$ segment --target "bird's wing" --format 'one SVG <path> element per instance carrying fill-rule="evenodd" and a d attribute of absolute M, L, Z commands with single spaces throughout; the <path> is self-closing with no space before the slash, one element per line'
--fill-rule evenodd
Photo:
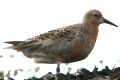
<path fill-rule="evenodd" d="M 75 44 L 78 44 L 76 43 L 86 40 L 84 39 L 88 37 L 84 34 L 88 32 L 86 31 L 87 29 L 86 27 L 79 23 L 77 24 L 75 24 L 61 28 L 53 30 L 50 31 L 39 35 L 28 39 L 26 41 L 20 42 L 18 45 L 18 41 L 16 44 L 13 42 L 10 43 L 14 45 L 12 46 L 11 47 L 11 48 L 19 51 L 24 51 L 22 50 L 31 52 L 35 51 L 45 53 L 56 53 L 58 54 L 63 53 L 67 53 L 71 52 L 71 51 Z"/>
<path fill-rule="evenodd" d="M 61 28 L 49 31 L 49 32 L 42 34 L 39 35 L 32 38 L 27 39 L 28 43 L 30 42 L 28 41 L 32 41 L 37 40 L 33 45 L 32 47 L 28 47 L 32 50 L 37 49 L 38 52 L 42 52 L 55 53 L 59 53 L 57 54 L 62 53 L 66 53 L 71 51 L 75 44 L 78 44 L 76 43 L 86 40 L 84 39 L 88 37 L 84 34 L 84 33 L 88 32 L 85 30 L 87 30 L 85 26 L 83 26 L 80 24 L 75 24 L 73 25 L 72 25 Z"/>

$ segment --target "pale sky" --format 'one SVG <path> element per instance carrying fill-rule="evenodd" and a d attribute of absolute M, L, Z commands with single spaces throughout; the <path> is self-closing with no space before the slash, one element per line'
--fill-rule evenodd
<path fill-rule="evenodd" d="M 0 54 L 4 54 L 4 60 L 3 58 L 0 62 L 5 66 L 9 64 L 7 63 L 11 63 L 13 65 L 18 63 L 22 64 L 27 64 L 28 62 L 33 65 L 37 66 L 33 62 L 33 60 L 25 59 L 21 59 L 22 53 L 19 52 L 19 53 L 12 50 L 3 50 L 4 47 L 9 46 L 8 44 L 4 44 L 3 42 L 8 41 L 24 40 L 26 39 L 34 36 L 48 31 L 54 29 L 66 26 L 77 23 L 81 23 L 82 22 L 82 18 L 85 12 L 89 10 L 94 9 L 100 10 L 105 18 L 111 21 L 117 25 L 120 26 L 120 19 L 119 21 L 120 15 L 120 1 L 118 0 L 103 0 L 105 1 L 99 0 L 100 1 L 92 0 L 44 0 L 0 0 L 0 28 L 1 26 L 0 33 L 1 38 L 0 41 Z M 73 63 L 68 67 L 77 67 L 72 65 L 78 64 L 81 65 L 76 68 L 83 67 L 85 67 L 91 70 L 92 70 L 93 66 L 97 65 L 98 67 L 105 68 L 103 67 L 110 64 L 111 68 L 116 64 L 120 67 L 120 65 L 115 62 L 116 60 L 120 60 L 120 36 L 119 38 L 120 32 L 120 28 L 115 27 L 108 24 L 101 24 L 99 27 L 99 33 L 97 41 L 95 46 L 93 50 L 89 56 L 84 60 L 77 63 Z M 11 54 L 14 54 L 17 58 L 10 59 L 7 57 Z M 102 64 L 104 65 L 98 63 L 99 60 L 103 60 L 106 61 Z M 21 66 L 27 70 L 26 65 Z M 113 61 L 109 64 L 108 61 Z M 15 67 L 18 68 L 22 68 L 19 66 Z M 1 68 L 5 70 L 5 67 Z M 90 66 L 86 65 L 90 64 Z M 39 66 L 41 66 L 40 63 Z M 92 63 L 89 62 L 91 61 Z"/>

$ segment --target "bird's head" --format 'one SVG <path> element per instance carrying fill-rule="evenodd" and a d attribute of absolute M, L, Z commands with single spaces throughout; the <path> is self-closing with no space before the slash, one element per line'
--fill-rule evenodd
<path fill-rule="evenodd" d="M 84 16 L 83 21 L 82 23 L 85 24 L 91 25 L 98 26 L 103 23 L 105 23 L 118 27 L 117 25 L 108 20 L 104 18 L 101 12 L 97 10 L 91 10 L 87 12 L 86 12 Z"/>

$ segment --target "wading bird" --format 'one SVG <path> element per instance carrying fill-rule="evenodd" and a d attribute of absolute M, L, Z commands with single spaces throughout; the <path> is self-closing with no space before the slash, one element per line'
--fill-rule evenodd
<path fill-rule="evenodd" d="M 24 41 L 8 41 L 4 43 L 12 44 L 12 46 L 5 48 L 7 49 L 11 49 L 15 50 L 20 51 L 27 57 L 30 58 L 34 58 L 34 62 L 37 63 L 47 63 L 52 64 L 57 63 L 57 73 L 61 72 L 60 71 L 59 67 L 60 65 L 60 63 L 69 63 L 83 60 L 84 59 L 90 54 L 93 49 L 97 38 L 98 32 L 98 26 L 103 23 L 105 23 L 118 27 L 118 26 L 104 18 L 101 12 L 97 10 L 91 10 L 86 12 L 83 18 L 82 23 L 79 23 L 75 24 L 60 28 L 53 30 L 47 32 L 36 36 L 28 39 Z"/>

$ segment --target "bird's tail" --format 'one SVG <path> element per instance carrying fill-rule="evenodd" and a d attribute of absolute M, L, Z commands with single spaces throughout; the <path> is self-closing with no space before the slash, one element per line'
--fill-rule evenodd
<path fill-rule="evenodd" d="M 24 42 L 25 41 L 8 41 L 3 43 L 11 44 L 13 45 L 5 48 L 2 49 L 13 49 L 20 44 Z"/>
<path fill-rule="evenodd" d="M 31 58 L 33 57 L 33 53 L 32 55 L 33 51 L 31 50 L 35 48 L 33 47 L 37 45 L 34 44 L 37 44 L 37 41 L 35 40 L 31 41 L 8 41 L 3 43 L 13 44 L 10 46 L 2 49 L 11 49 L 23 52 L 23 53 L 26 57 Z"/>
<path fill-rule="evenodd" d="M 6 43 L 16 45 L 22 43 L 20 42 L 25 42 L 23 41 L 8 41 L 3 43 Z"/>
<path fill-rule="evenodd" d="M 31 41 L 13 41 L 3 42 L 5 43 L 12 44 L 12 46 L 4 48 L 5 49 L 11 49 L 19 51 L 22 51 L 26 49 L 32 49 L 36 46 L 40 46 L 38 45 L 37 44 L 38 41 L 37 40 L 33 40 Z"/>

